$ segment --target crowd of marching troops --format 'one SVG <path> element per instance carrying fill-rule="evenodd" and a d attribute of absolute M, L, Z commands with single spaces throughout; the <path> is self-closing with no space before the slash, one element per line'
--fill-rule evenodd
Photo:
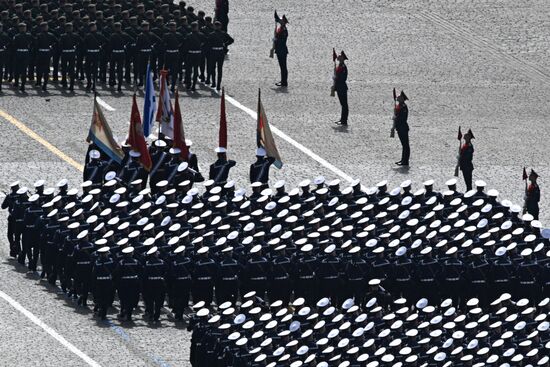
<path fill-rule="evenodd" d="M 198 79 L 220 90 L 223 64 L 229 45 L 234 41 L 227 33 L 229 5 L 227 0 L 216 0 L 214 16 L 206 16 L 204 11 L 197 11 L 183 1 L 176 4 L 167 0 L 141 1 L 136 0 L 126 1 L 55 0 L 48 2 L 37 0 L 20 1 L 10 0 L 0 0 L 0 79 L 12 82 L 24 92 L 27 79 L 35 81 L 36 85 L 46 91 L 50 76 L 55 83 L 61 75 L 61 87 L 73 91 L 75 82 L 86 80 L 86 90 L 95 90 L 96 83 L 107 84 L 120 92 L 124 82 L 138 87 L 143 86 L 148 65 L 156 78 L 161 68 L 170 71 L 172 91 L 178 82 L 184 82 L 186 88 L 194 90 Z"/>
<path fill-rule="evenodd" d="M 192 331 L 191 366 L 315 367 L 442 366 L 470 367 L 475 366 L 549 366 L 550 340 L 549 320 L 550 306 L 549 297 L 537 303 L 527 299 L 512 298 L 510 294 L 503 294 L 491 301 L 490 305 L 482 306 L 477 298 L 471 298 L 461 307 L 449 299 L 433 303 L 424 298 L 414 299 L 397 298 L 387 304 L 374 281 L 370 300 L 361 308 L 351 298 L 337 304 L 324 297 L 313 303 L 306 303 L 302 297 L 288 305 L 280 301 L 265 302 L 251 291 L 239 306 L 228 302 L 215 309 L 197 303 L 189 327 Z"/>
<path fill-rule="evenodd" d="M 146 314 L 152 320 L 158 320 L 166 297 L 176 319 L 181 320 L 189 301 L 211 303 L 237 302 L 244 293 L 253 291 L 262 299 L 288 301 L 303 297 L 310 305 L 321 296 L 327 296 L 335 303 L 353 297 L 359 307 L 363 307 L 370 279 L 378 279 L 382 288 L 394 297 L 414 298 L 418 293 L 435 303 L 445 296 L 460 306 L 470 297 L 478 297 L 482 306 L 505 291 L 535 301 L 550 290 L 550 233 L 530 214 L 522 214 L 522 208 L 505 200 L 500 201 L 496 190 L 485 191 L 486 183 L 477 180 L 475 189 L 462 193 L 456 191 L 456 179 L 449 180 L 445 191 L 435 192 L 433 180 L 426 181 L 423 187 L 413 191 L 410 180 L 391 190 L 385 181 L 365 190 L 358 180 L 342 189 L 339 180 L 326 181 L 323 177 L 300 182 L 299 187 L 287 191 L 284 181 L 278 181 L 271 188 L 267 186 L 270 161 L 260 147 L 257 152 L 258 161 L 251 165 L 251 193 L 236 188 L 228 173 L 237 162 L 228 160 L 225 148 L 217 148 L 218 160 L 210 166 L 208 181 L 199 173 L 196 156 L 181 163 L 178 148 L 167 148 L 166 140 L 158 139 L 151 146 L 156 169 L 164 171 L 160 178 L 139 169 L 139 153 L 131 149 L 128 160 L 116 170 L 96 149 L 90 149 L 81 191 L 62 179 L 55 188 L 46 188 L 43 180 L 35 183 L 35 192 L 14 182 L 1 207 L 9 210 L 8 235 L 11 255 L 34 272 L 41 263 L 41 276 L 62 289 L 85 307 L 89 293 L 93 292 L 96 311 L 104 319 L 117 291 L 121 307 L 120 317 L 129 319 L 142 296 Z"/>

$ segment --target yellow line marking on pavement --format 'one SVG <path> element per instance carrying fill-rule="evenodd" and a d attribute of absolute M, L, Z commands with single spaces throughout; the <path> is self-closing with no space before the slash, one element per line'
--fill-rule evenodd
<path fill-rule="evenodd" d="M 47 149 L 64 161 L 80 171 L 84 169 L 83 165 L 77 162 L 64 153 L 62 151 L 35 132 L 17 119 L 1 109 L 0 110 L 0 117 L 7 121 L 16 127 L 31 138 L 41 144 Z"/>

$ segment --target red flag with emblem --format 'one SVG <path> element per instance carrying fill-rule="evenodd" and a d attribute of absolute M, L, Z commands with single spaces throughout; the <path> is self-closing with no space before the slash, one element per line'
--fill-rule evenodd
<path fill-rule="evenodd" d="M 189 153 L 187 145 L 185 141 L 185 137 L 182 119 L 179 101 L 179 94 L 176 89 L 175 96 L 175 110 L 174 112 L 173 147 L 178 147 L 181 151 L 180 156 L 184 161 L 188 161 Z"/>
<path fill-rule="evenodd" d="M 151 168 L 152 162 L 145 139 L 143 134 L 143 130 L 140 113 L 139 112 L 136 99 L 136 95 L 134 94 L 133 98 L 129 131 L 127 142 L 133 150 L 140 152 L 140 162 L 145 169 L 149 171 Z"/>
<path fill-rule="evenodd" d="M 219 143 L 218 147 L 222 147 L 226 149 L 227 149 L 227 124 L 225 106 L 225 93 L 223 87 L 222 89 L 222 93 L 220 109 L 220 116 L 219 137 Z"/>

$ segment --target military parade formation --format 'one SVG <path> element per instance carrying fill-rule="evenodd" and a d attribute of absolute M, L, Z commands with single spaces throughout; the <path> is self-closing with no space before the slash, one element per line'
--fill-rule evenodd
<path fill-rule="evenodd" d="M 24 92 L 28 79 L 44 92 L 51 82 L 72 93 L 79 82 L 85 82 L 85 90 L 95 92 L 99 83 L 114 89 L 146 87 L 142 121 L 134 92 L 129 133 L 123 142 L 116 141 L 94 94 L 94 110 L 80 186 L 71 187 L 65 178 L 52 187 L 40 179 L 30 188 L 18 181 L 12 182 L 0 208 L 7 210 L 7 234 L 10 256 L 19 264 L 60 290 L 80 308 L 92 307 L 96 320 L 118 319 L 121 325 L 131 325 L 139 316 L 152 325 L 170 322 L 185 324 L 192 334 L 190 363 L 194 366 L 339 366 L 550 366 L 550 230 L 539 221 L 540 190 L 536 170 L 523 168 L 525 187 L 523 207 L 501 198 L 499 192 L 480 179 L 474 180 L 474 132 L 458 130 L 459 145 L 454 177 L 441 184 L 428 177 L 420 186 L 407 179 L 394 188 L 385 180 L 369 187 L 359 181 L 309 177 L 292 188 L 283 180 L 270 182 L 270 168 L 283 166 L 258 92 L 256 161 L 250 161 L 248 187 L 239 187 L 231 169 L 241 163 L 229 158 L 222 69 L 233 38 L 227 33 L 229 1 L 217 0 L 211 17 L 182 1 L 52 0 L 0 0 L 0 78 Z M 179 89 L 196 90 L 199 81 L 221 92 L 220 129 L 215 161 L 204 170 L 190 140 L 185 137 L 179 101 Z M 410 163 L 408 95 L 393 90 L 392 138 L 396 132 L 403 149 L 396 164 L 406 171 Z M 337 96 L 341 109 L 337 124 L 346 129 L 349 121 L 347 53 L 332 51 L 334 71 L 330 96 Z M 279 88 L 288 88 L 288 17 L 274 12 L 275 25 L 269 57 L 277 59 L 280 71 Z M 466 189 L 463 193 L 456 188 L 461 171 Z M 159 97 L 156 103 L 154 80 L 158 82 Z M 158 133 L 153 133 L 155 121 L 159 123 Z"/>
<path fill-rule="evenodd" d="M 229 5 L 227 0 L 216 0 L 214 15 L 207 16 L 204 11 L 197 11 L 183 1 L 176 3 L 160 0 L 140 2 L 136 0 L 119 2 L 115 1 L 59 0 L 44 2 L 37 0 L 20 1 L 2 0 L 0 4 L 0 81 L 13 82 L 13 87 L 25 92 L 27 80 L 34 82 L 36 87 L 45 92 L 50 81 L 67 91 L 74 91 L 75 83 L 86 81 L 86 91 L 96 90 L 96 84 L 107 85 L 121 93 L 124 84 L 131 88 L 143 86 L 148 65 L 156 80 L 161 70 L 168 70 L 171 76 L 170 81 L 172 90 L 182 82 L 187 90 L 195 90 L 198 80 L 220 91 L 222 80 L 224 58 L 233 40 L 227 33 Z"/>

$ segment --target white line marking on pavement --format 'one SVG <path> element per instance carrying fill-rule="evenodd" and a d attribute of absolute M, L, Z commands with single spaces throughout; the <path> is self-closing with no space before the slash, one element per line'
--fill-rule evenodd
<path fill-rule="evenodd" d="M 348 182 L 352 182 L 355 179 L 349 175 L 338 168 L 329 162 L 325 159 L 321 157 L 310 149 L 298 142 L 270 123 L 270 127 L 272 132 L 276 135 L 283 139 L 316 161 L 324 167 L 328 169 L 336 174 Z M 257 112 L 245 106 L 233 98 L 225 94 L 226 100 L 234 106 L 240 109 L 250 115 L 253 119 L 257 120 Z"/>
<path fill-rule="evenodd" d="M 107 110 L 113 112 L 111 111 L 115 111 L 115 108 L 112 107 L 108 104 L 102 99 L 98 96 L 96 98 L 98 103 Z"/>
<path fill-rule="evenodd" d="M 32 313 L 26 309 L 20 304 L 8 295 L 2 291 L 0 291 L 0 297 L 6 301 L 13 307 L 20 312 L 34 323 L 40 327 L 45 331 L 51 336 L 73 353 L 79 357 L 86 362 L 89 366 L 96 367 L 101 367 L 101 365 L 92 359 L 87 355 L 75 346 L 69 342 L 62 336 L 53 329 L 47 325 L 38 318 Z"/>

